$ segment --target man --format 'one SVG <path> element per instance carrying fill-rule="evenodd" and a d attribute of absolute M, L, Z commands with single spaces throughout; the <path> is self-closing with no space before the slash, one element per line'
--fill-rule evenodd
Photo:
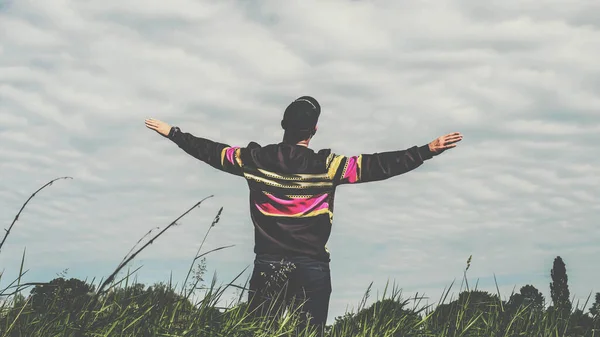
<path fill-rule="evenodd" d="M 303 303 L 301 312 L 306 314 L 307 320 L 310 324 L 322 330 L 326 322 L 331 291 L 331 284 L 329 264 L 330 256 L 326 246 L 331 230 L 336 187 L 343 184 L 354 184 L 384 180 L 410 171 L 418 167 L 425 161 L 453 147 L 462 139 L 462 135 L 457 132 L 440 137 L 428 144 L 419 147 L 415 146 L 405 150 L 353 156 L 336 155 L 327 149 L 316 152 L 308 148 L 310 141 L 317 131 L 317 123 L 321 110 L 319 103 L 311 96 L 302 96 L 290 104 L 285 111 L 281 126 L 285 130 L 282 142 L 263 146 L 251 141 L 246 147 L 236 147 L 193 136 L 156 119 L 146 119 L 146 126 L 171 140 L 187 153 L 217 169 L 246 179 L 250 190 L 250 212 L 255 230 L 255 260 L 249 288 L 249 309 L 263 315 L 271 308 L 280 308 L 283 303 Z M 283 289 L 280 293 L 272 290 Z"/>

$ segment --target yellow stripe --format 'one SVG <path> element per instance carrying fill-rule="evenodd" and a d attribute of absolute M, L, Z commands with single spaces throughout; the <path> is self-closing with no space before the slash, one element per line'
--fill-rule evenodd
<path fill-rule="evenodd" d="M 237 148 L 234 153 L 234 157 L 237 163 L 241 168 L 242 166 L 242 162 L 240 156 L 240 148 Z M 221 166 L 225 167 L 225 163 L 226 151 L 232 147 L 225 147 L 221 152 Z"/>
<path fill-rule="evenodd" d="M 339 178 L 343 180 L 346 175 L 347 169 L 349 164 L 350 158 L 347 158 L 346 162 L 345 160 L 345 165 L 342 171 L 341 178 Z"/>
<path fill-rule="evenodd" d="M 301 213 L 289 215 L 275 214 L 273 214 L 266 212 L 259 208 L 257 208 L 259 211 L 265 215 L 269 216 L 284 217 L 298 218 L 303 217 L 311 217 L 329 213 L 331 218 L 331 213 L 329 209 L 323 209 L 307 213 Z"/>
<path fill-rule="evenodd" d="M 358 174 L 357 181 L 358 182 L 362 181 L 361 180 L 362 172 L 362 160 L 363 156 L 361 155 L 359 155 L 357 161 L 358 171 L 357 176 Z"/>
<path fill-rule="evenodd" d="M 306 199 L 314 197 L 316 195 L 284 195 L 285 197 L 290 198 L 299 198 Z M 274 196 L 273 194 L 265 191 L 262 191 L 263 194 L 267 195 Z"/>
<path fill-rule="evenodd" d="M 331 180 L 333 180 L 337 171 L 338 170 L 342 160 L 343 160 L 344 156 L 338 155 L 340 156 L 335 156 L 335 157 L 331 162 L 330 166 L 328 170 L 328 175 Z"/>
<path fill-rule="evenodd" d="M 236 161 L 240 167 L 243 167 L 243 164 L 241 158 L 241 150 L 239 147 L 235 152 L 235 157 Z"/>
<path fill-rule="evenodd" d="M 297 180 L 320 179 L 324 179 L 329 177 L 328 174 L 304 174 L 288 175 L 284 175 L 276 174 L 276 173 L 261 169 L 257 168 L 258 171 L 269 177 L 284 180 Z"/>
<path fill-rule="evenodd" d="M 226 150 L 230 147 L 225 147 L 221 152 L 221 166 L 225 167 L 224 166 L 224 163 L 226 154 Z"/>
<path fill-rule="evenodd" d="M 329 167 L 330 164 L 335 155 L 332 153 L 329 155 L 328 156 L 326 162 L 326 167 Z"/>
<path fill-rule="evenodd" d="M 333 182 L 321 182 L 317 183 L 303 182 L 299 182 L 294 185 L 284 185 L 272 180 L 260 177 L 250 174 L 244 172 L 244 176 L 248 179 L 250 179 L 272 186 L 283 188 L 299 188 L 322 187 L 333 187 Z"/>

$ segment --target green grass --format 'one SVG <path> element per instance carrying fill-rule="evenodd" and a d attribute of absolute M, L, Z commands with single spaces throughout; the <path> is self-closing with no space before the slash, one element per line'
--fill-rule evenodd
<path fill-rule="evenodd" d="M 244 271 L 225 285 L 219 286 L 215 277 L 208 287 L 200 287 L 203 271 L 194 268 L 209 252 L 201 253 L 201 249 L 210 231 L 219 221 L 222 208 L 209 227 L 198 252 L 193 259 L 184 283 L 179 287 L 169 282 L 157 284 L 147 287 L 135 282 L 135 270 L 121 275 L 130 261 L 192 210 L 200 206 L 200 201 L 153 237 L 151 232 L 145 235 L 124 258 L 111 275 L 96 284 L 60 278 L 48 283 L 22 283 L 25 252 L 22 259 L 19 277 L 0 289 L 0 337 L 107 336 L 229 336 L 316 336 L 316 332 L 308 330 L 296 333 L 299 319 L 294 307 L 271 318 L 253 317 L 246 307 L 244 292 L 245 287 L 236 283 Z M 435 305 L 421 306 L 421 297 L 402 298 L 402 291 L 394 286 L 385 288 L 382 298 L 369 307 L 364 306 L 372 288 L 367 289 L 357 311 L 337 318 L 333 325 L 327 327 L 325 336 L 341 336 L 380 337 L 389 336 L 443 336 L 546 337 L 573 336 L 600 337 L 600 316 L 594 318 L 578 309 L 567 311 L 536 306 L 530 303 L 516 306 L 502 300 L 499 292 L 492 294 L 469 288 L 466 273 L 471 262 L 469 257 L 463 280 L 466 290 L 461 287 L 458 299 L 447 299 L 454 284 L 443 291 L 443 295 Z M 225 291 L 232 288 L 242 290 L 239 297 L 223 309 L 217 305 L 222 302 Z M 0 243 L 0 250 L 28 202 L 49 183 L 36 192 L 26 201 Z M 27 297 L 22 294 L 27 290 L 34 290 Z M 0 273 L 0 282 L 5 281 Z M 145 240 L 145 244 L 137 248 Z"/>

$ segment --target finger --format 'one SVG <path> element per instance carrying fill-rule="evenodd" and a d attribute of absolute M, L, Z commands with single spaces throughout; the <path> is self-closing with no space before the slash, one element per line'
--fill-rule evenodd
<path fill-rule="evenodd" d="M 448 136 L 443 138 L 445 139 L 443 140 L 452 140 L 461 139 L 464 137 L 460 136 Z"/>
<path fill-rule="evenodd" d="M 458 145 L 455 143 L 453 144 L 451 144 L 443 146 L 442 149 L 444 149 L 444 150 L 456 147 Z"/>
<path fill-rule="evenodd" d="M 453 133 L 455 134 L 449 134 L 443 137 L 446 138 L 462 138 L 463 136 L 464 135 L 457 133 Z"/>
<path fill-rule="evenodd" d="M 445 142 L 448 143 L 453 143 L 461 141 L 464 138 L 460 137 L 450 137 L 452 138 L 447 138 Z"/>
<path fill-rule="evenodd" d="M 461 141 L 464 138 L 460 137 L 455 136 L 455 137 L 446 138 L 444 141 L 444 143 L 448 144 L 449 143 L 453 143 Z"/>
<path fill-rule="evenodd" d="M 458 135 L 450 134 L 452 135 L 448 135 L 444 136 L 444 139 L 450 139 L 463 138 L 463 135 L 459 134 Z"/>

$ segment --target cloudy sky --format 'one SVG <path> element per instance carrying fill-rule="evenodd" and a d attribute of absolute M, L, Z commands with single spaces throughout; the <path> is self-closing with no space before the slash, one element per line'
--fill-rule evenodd
<path fill-rule="evenodd" d="M 73 176 L 46 189 L 33 200 L 14 229 L 0 255 L 4 286 L 16 273 L 25 248 L 28 281 L 48 281 L 68 267 L 68 277 L 101 278 L 109 274 L 136 241 L 153 227 L 163 227 L 202 198 L 215 195 L 139 256 L 132 266 L 144 265 L 137 277 L 143 283 L 182 279 L 215 213 L 224 205 L 221 222 L 212 230 L 205 249 L 230 244 L 236 247 L 209 255 L 209 277 L 216 272 L 219 282 L 227 283 L 253 261 L 253 232 L 247 204 L 247 186 L 243 179 L 221 173 L 185 154 L 176 145 L 143 127 L 145 117 L 159 118 L 194 134 L 232 145 L 279 142 L 283 133 L 278 123 L 287 104 L 300 95 L 316 96 L 323 108 L 319 132 L 310 147 L 348 155 L 402 149 L 426 143 L 448 132 L 461 131 L 465 137 L 459 147 L 431 160 L 411 173 L 383 182 L 339 188 L 334 226 L 330 243 L 333 289 L 329 321 L 357 305 L 371 281 L 380 293 L 388 280 L 401 287 L 406 297 L 424 293 L 434 303 L 455 278 L 459 286 L 468 256 L 474 255 L 468 277 L 472 286 L 479 279 L 479 288 L 495 293 L 494 273 L 505 300 L 514 288 L 533 283 L 550 300 L 549 284 L 553 258 L 561 256 L 567 265 L 571 295 L 583 302 L 591 292 L 600 292 L 600 227 L 600 159 L 597 148 L 600 138 L 600 24 L 600 4 L 597 0 L 495 1 L 459 0 L 449 1 L 288 1 L 130 0 L 124 1 L 0 0 L 0 223 L 6 228 L 29 194 L 54 177 Z"/>

